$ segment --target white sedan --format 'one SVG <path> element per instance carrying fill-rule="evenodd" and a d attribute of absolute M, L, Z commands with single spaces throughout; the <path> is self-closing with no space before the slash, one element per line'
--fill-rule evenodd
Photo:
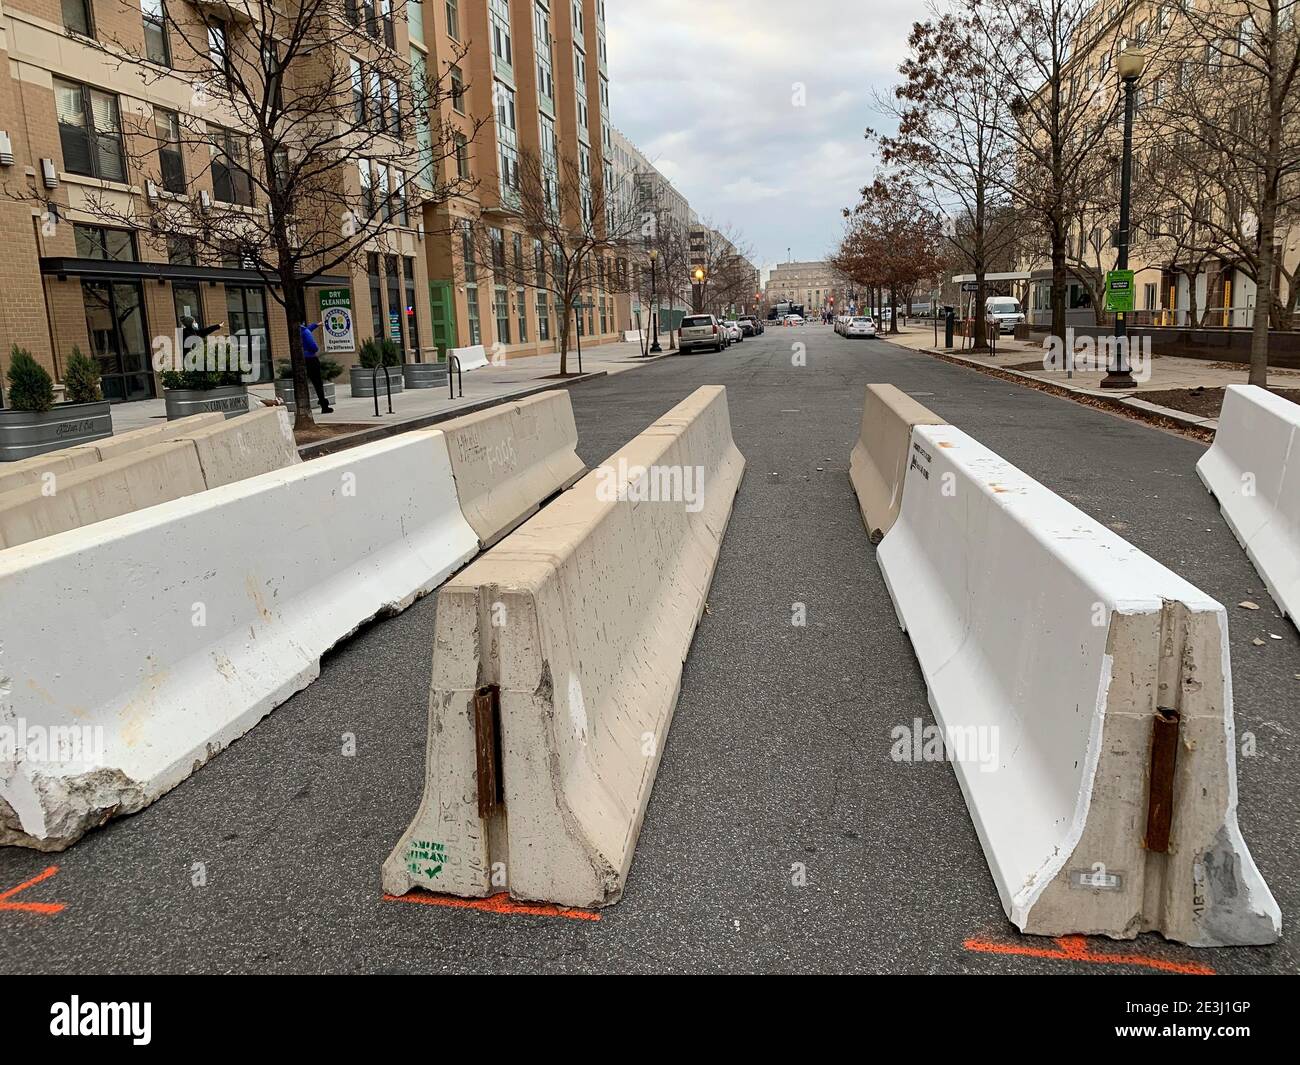
<path fill-rule="evenodd" d="M 789 314 L 785 316 L 784 321 L 787 325 L 794 326 L 800 326 L 804 324 L 804 318 L 797 314 Z"/>
<path fill-rule="evenodd" d="M 864 316 L 855 316 L 848 319 L 844 326 L 844 337 L 875 337 L 877 332 L 875 324 L 871 317 Z"/>

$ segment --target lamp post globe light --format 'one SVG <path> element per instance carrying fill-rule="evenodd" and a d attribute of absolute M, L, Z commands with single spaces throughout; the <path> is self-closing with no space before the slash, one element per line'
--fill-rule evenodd
<path fill-rule="evenodd" d="M 1124 120 L 1119 227 L 1116 236 L 1117 255 L 1116 270 L 1127 270 L 1129 265 L 1130 223 L 1132 168 L 1132 148 L 1136 103 L 1136 85 L 1145 67 L 1147 55 L 1139 48 L 1131 46 L 1124 49 L 1118 58 L 1117 69 L 1124 88 Z M 1128 356 L 1127 313 L 1118 310 L 1115 314 L 1114 336 L 1116 341 L 1113 364 L 1108 366 L 1106 375 L 1100 386 L 1107 389 L 1131 389 L 1137 386 L 1132 376 Z"/>
<path fill-rule="evenodd" d="M 696 313 L 704 313 L 704 308 L 703 303 L 705 272 L 702 267 L 696 267 L 693 273 L 693 278 L 695 285 L 696 298 L 695 299 L 695 309 Z"/>
<path fill-rule="evenodd" d="M 648 354 L 659 354 L 663 352 L 659 342 L 658 333 L 659 308 L 657 301 L 657 261 L 658 253 L 657 249 L 652 249 L 649 253 L 652 271 L 652 297 L 651 301 L 652 329 L 652 341 L 648 350 Z"/>

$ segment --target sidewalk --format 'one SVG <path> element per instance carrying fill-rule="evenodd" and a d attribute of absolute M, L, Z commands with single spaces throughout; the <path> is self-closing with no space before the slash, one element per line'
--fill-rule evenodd
<path fill-rule="evenodd" d="M 898 335 L 881 333 L 881 338 L 910 349 L 941 355 L 976 366 L 997 368 L 1013 375 L 1037 380 L 1079 395 L 1115 401 L 1189 425 L 1210 430 L 1217 428 L 1218 391 L 1230 384 L 1248 384 L 1248 368 L 1242 365 L 1173 356 L 1151 355 L 1149 380 L 1139 381 L 1135 389 L 1109 390 L 1100 388 L 1104 370 L 1076 370 L 1069 378 L 1063 370 L 1044 369 L 1044 341 L 1018 341 L 1002 336 L 997 339 L 997 355 L 975 355 L 961 351 L 959 336 L 953 349 L 944 349 L 942 324 L 937 347 L 932 323 L 921 326 L 906 325 Z M 1269 368 L 1270 389 L 1300 390 L 1300 371 Z M 1189 393 L 1200 389 L 1213 390 L 1208 397 Z"/>
<path fill-rule="evenodd" d="M 563 386 L 564 379 L 547 380 L 559 372 L 559 354 L 552 353 L 483 366 L 463 373 L 463 395 L 450 400 L 447 385 L 431 389 L 407 390 L 392 397 L 393 414 L 388 414 L 387 397 L 381 390 L 379 401 L 380 416 L 376 418 L 373 397 L 352 398 L 346 372 L 337 382 L 333 414 L 321 415 L 313 400 L 313 417 L 320 425 L 343 424 L 364 428 L 479 407 L 524 391 Z M 617 342 L 583 350 L 582 369 L 586 376 L 623 373 L 655 360 L 641 357 L 637 342 Z M 119 433 L 160 423 L 166 416 L 163 398 L 113 405 L 112 410 L 114 432 Z M 250 395 L 260 399 L 274 400 L 274 385 L 267 383 L 251 386 Z M 569 351 L 567 371 L 574 375 L 579 367 L 576 350 Z"/>

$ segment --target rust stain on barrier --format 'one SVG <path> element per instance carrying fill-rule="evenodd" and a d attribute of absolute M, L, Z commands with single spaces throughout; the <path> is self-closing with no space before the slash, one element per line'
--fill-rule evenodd
<path fill-rule="evenodd" d="M 599 922 L 603 918 L 599 912 L 558 906 L 553 904 L 524 902 L 512 899 L 505 892 L 481 899 L 469 899 L 414 891 L 403 896 L 383 895 L 383 901 L 400 902 L 455 908 L 470 909 L 499 914 L 552 917 Z"/>
<path fill-rule="evenodd" d="M 66 907 L 61 903 L 11 902 L 12 897 L 32 886 L 52 877 L 59 871 L 59 866 L 49 866 L 39 874 L 0 894 L 0 911 L 16 911 L 52 915 L 60 912 Z"/>
<path fill-rule="evenodd" d="M 1153 969 L 1158 971 L 1186 975 L 1215 975 L 1215 969 L 1198 963 L 1169 961 L 1138 954 L 1123 954 L 1093 951 L 1084 935 L 1068 935 L 1053 939 L 1056 949 L 1019 944 L 1006 943 L 977 939 L 967 939 L 963 945 L 967 951 L 1094 964 L 1119 965 Z"/>
<path fill-rule="evenodd" d="M 1147 850 L 1158 853 L 1168 852 L 1173 812 L 1173 795 L 1180 722 L 1179 711 L 1159 706 L 1153 720 L 1151 749 L 1150 778 L 1145 845 Z"/>
<path fill-rule="evenodd" d="M 474 696 L 475 740 L 478 797 L 478 811 L 480 818 L 487 819 L 504 805 L 502 783 L 500 772 L 499 715 L 499 689 L 494 685 L 478 688 Z"/>

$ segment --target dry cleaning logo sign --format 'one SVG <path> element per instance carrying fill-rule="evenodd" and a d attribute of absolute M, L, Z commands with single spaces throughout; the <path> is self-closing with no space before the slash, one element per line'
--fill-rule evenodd
<path fill-rule="evenodd" d="M 326 334 L 331 337 L 338 339 L 346 339 L 350 334 L 352 330 L 351 316 L 349 311 L 343 308 L 333 308 L 326 312 L 323 318 L 323 327 Z"/>

